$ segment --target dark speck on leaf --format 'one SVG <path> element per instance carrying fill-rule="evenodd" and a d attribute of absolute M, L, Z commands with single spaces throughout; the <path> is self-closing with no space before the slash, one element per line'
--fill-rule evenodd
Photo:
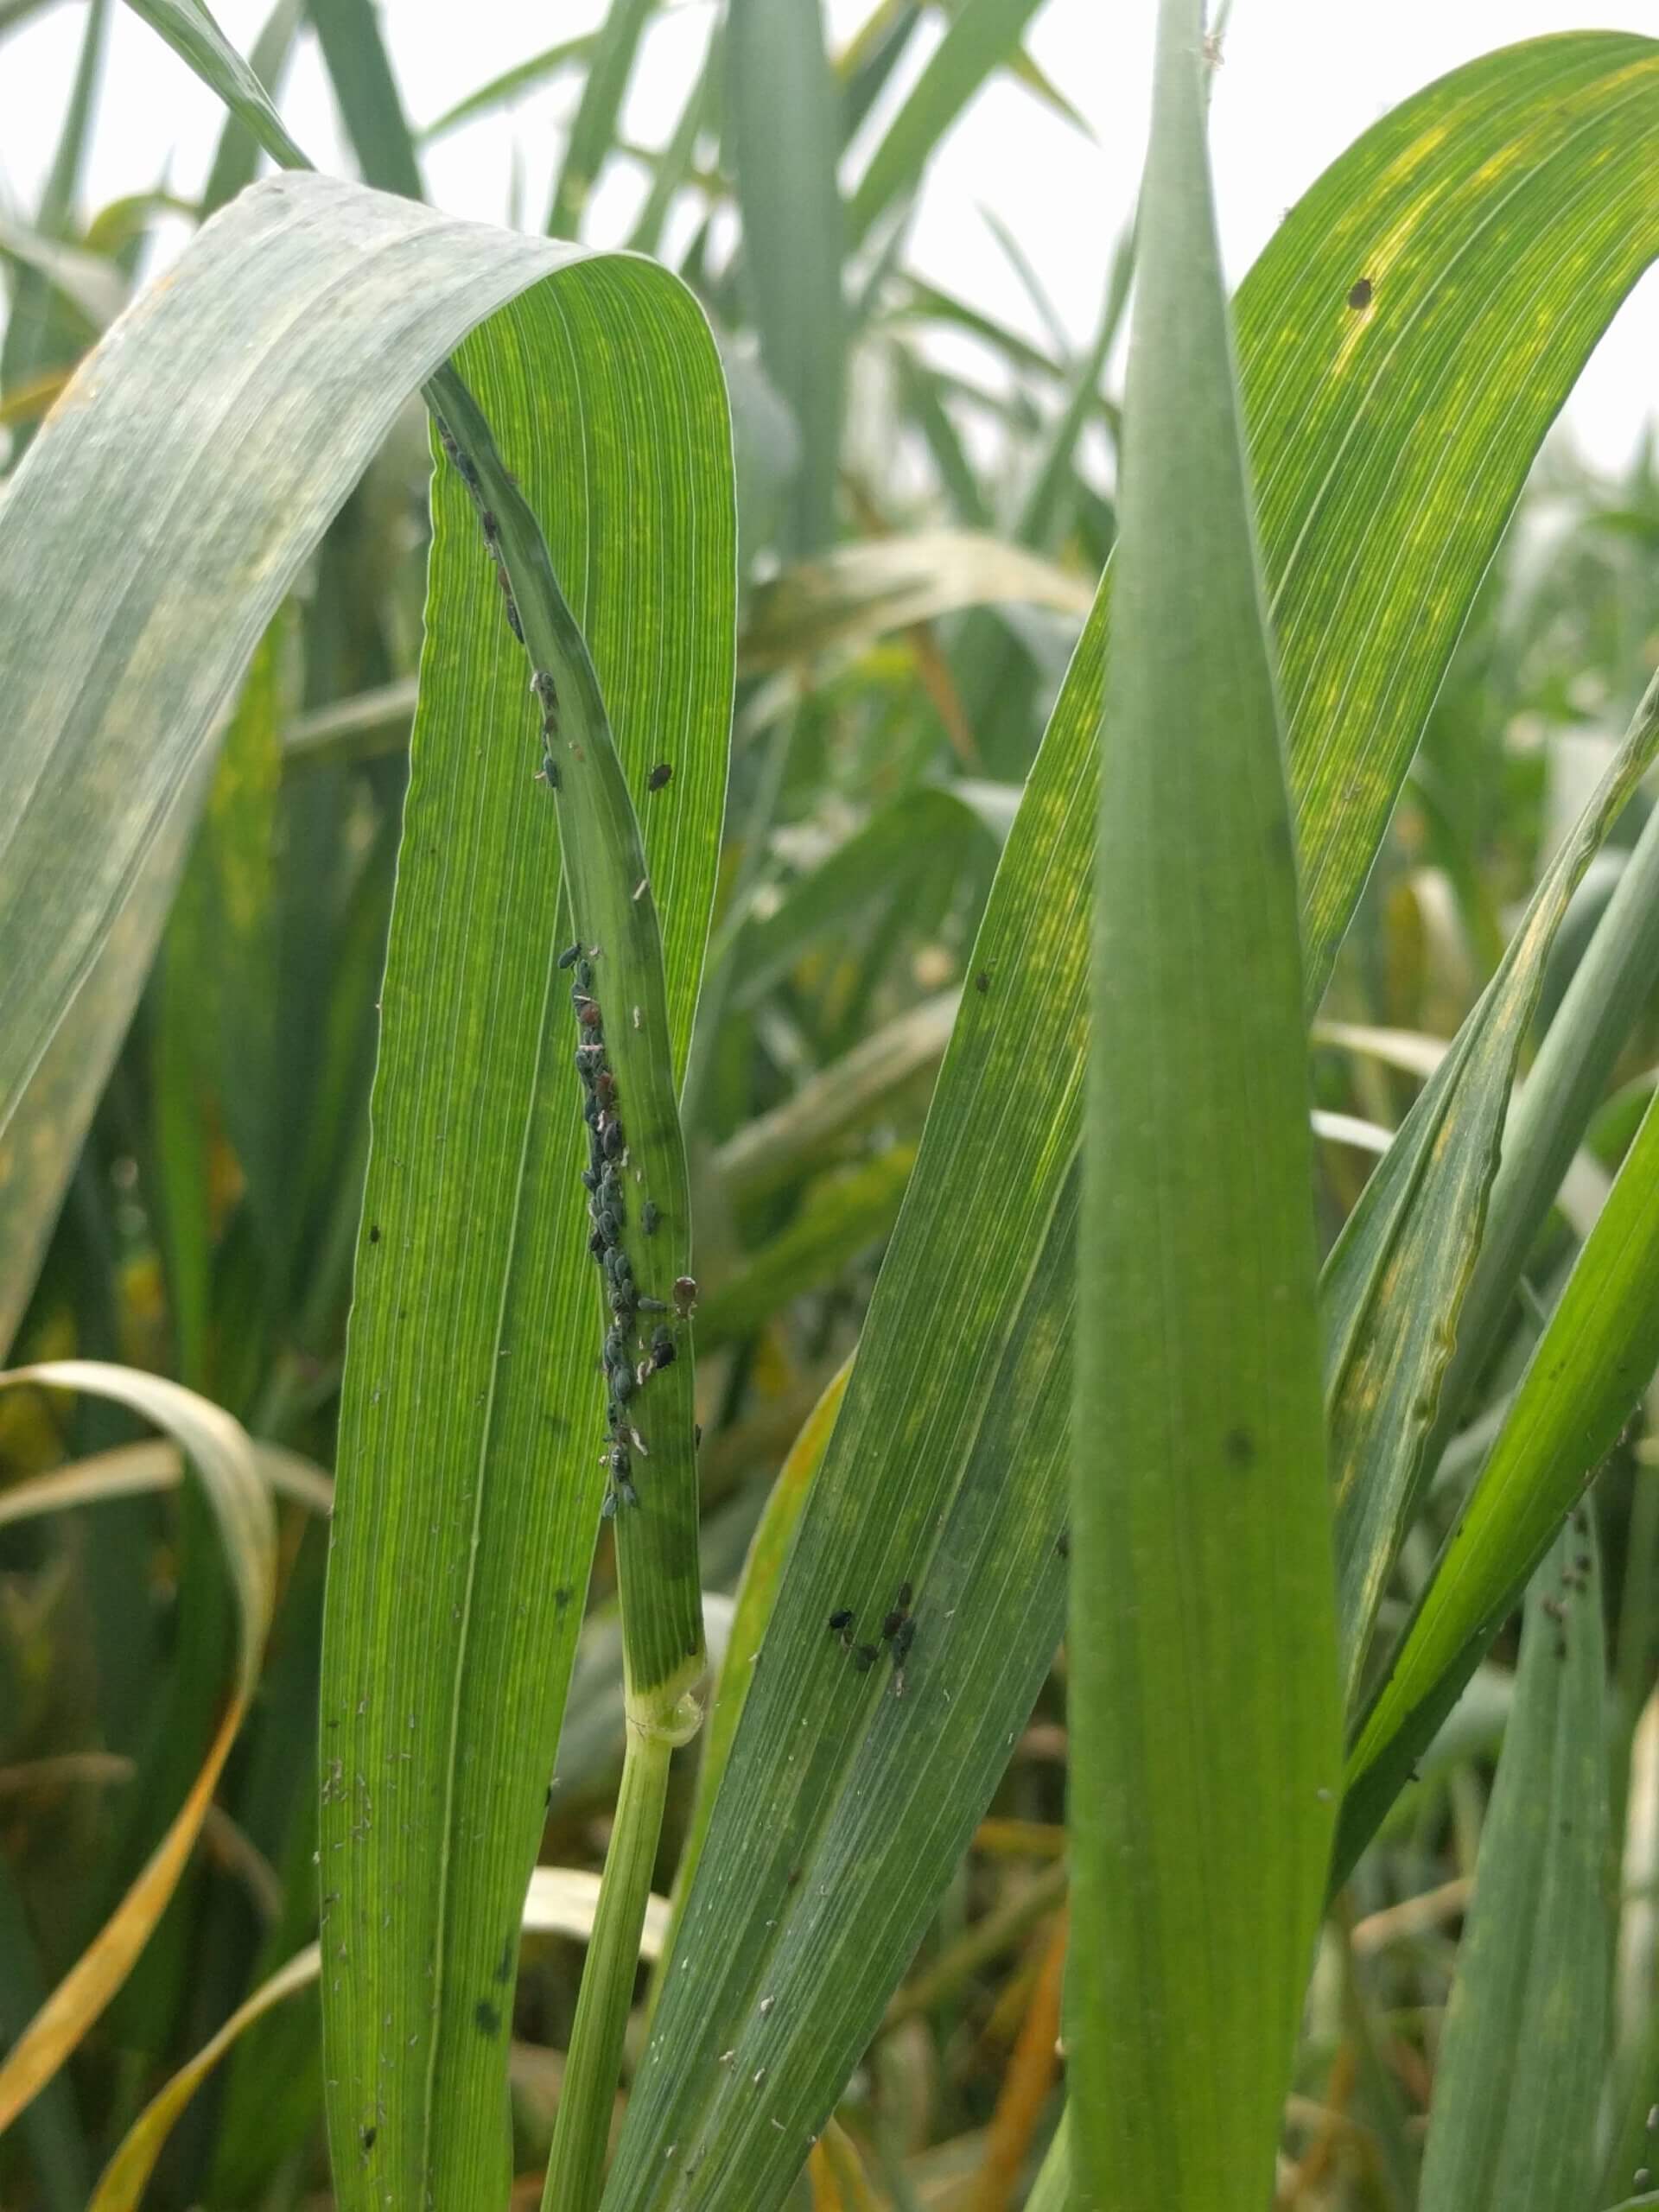
<path fill-rule="evenodd" d="M 649 772 L 646 781 L 648 790 L 654 792 L 664 787 L 671 779 L 673 770 L 671 763 L 663 762 L 656 765 Z"/>
<path fill-rule="evenodd" d="M 380 1241 L 381 1232 L 378 1224 L 371 1224 L 368 1235 L 370 1244 L 377 1243 Z"/>
<path fill-rule="evenodd" d="M 480 1999 L 475 2008 L 475 2023 L 480 2032 L 493 2038 L 499 2036 L 502 2025 L 501 2015 L 497 2007 L 486 2000 Z"/>
<path fill-rule="evenodd" d="M 372 2151 L 378 2138 L 378 2126 L 369 2126 L 359 2130 L 359 2139 L 361 2149 L 365 2155 Z"/>
<path fill-rule="evenodd" d="M 555 1597 L 556 1606 L 562 1612 L 570 1602 L 572 1592 L 569 1586 L 561 1586 L 556 1591 Z"/>
<path fill-rule="evenodd" d="M 1362 276 L 1355 283 L 1347 295 L 1347 302 L 1351 309 L 1363 310 L 1370 306 L 1372 301 L 1374 289 L 1370 277 Z"/>
<path fill-rule="evenodd" d="M 1250 1432 L 1243 1427 L 1237 1427 L 1229 1431 L 1224 1440 L 1224 1447 L 1228 1459 L 1234 1465 L 1243 1468 L 1252 1465 L 1255 1455 L 1255 1445 Z"/>
<path fill-rule="evenodd" d="M 976 990 L 982 995 L 988 994 L 990 987 L 991 978 L 989 970 L 981 970 L 975 978 Z"/>
<path fill-rule="evenodd" d="M 504 1983 L 511 1980 L 517 1948 L 514 1935 L 510 1931 L 505 1941 L 501 1957 L 495 1972 L 494 1979 L 499 1983 Z"/>

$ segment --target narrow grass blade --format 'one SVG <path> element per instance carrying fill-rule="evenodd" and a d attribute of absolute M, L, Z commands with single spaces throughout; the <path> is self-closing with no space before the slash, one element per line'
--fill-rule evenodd
<path fill-rule="evenodd" d="M 259 169 L 260 142 L 234 112 L 226 117 L 202 194 L 201 209 L 204 218 L 223 207 L 254 181 Z M 306 0 L 276 0 L 251 48 L 249 60 L 252 73 L 260 84 L 279 91 L 306 16 Z"/>
<path fill-rule="evenodd" d="M 1105 696 L 1084 1162 L 1072 1482 L 1069 1799 L 1076 1938 L 1067 2032 L 1080 2170 L 1103 2206 L 1186 2208 L 1266 2200 L 1324 1883 L 1340 1755 L 1335 1617 L 1320 1401 L 1312 1161 L 1295 863 L 1275 688 L 1264 622 L 1205 149 L 1199 0 L 1166 0 L 1161 10 L 1126 395 L 1114 641 Z"/>
<path fill-rule="evenodd" d="M 1370 1706 L 1351 1754 L 1336 1858 L 1339 1872 L 1351 1865 L 1410 1769 L 1495 1637 L 1516 1599 L 1604 1456 L 1611 1450 L 1659 1363 L 1659 1106 L 1651 1104 L 1519 1385 L 1484 1470 Z"/>
<path fill-rule="evenodd" d="M 95 0 L 87 10 L 80 51 L 60 137 L 36 213 L 35 227 L 43 240 L 61 240 L 73 226 L 105 61 L 110 0 Z M 79 329 L 53 327 L 61 304 L 53 302 L 51 280 L 38 269 L 26 269 L 11 288 L 0 353 L 0 388 L 9 392 L 41 371 L 73 359 L 80 349 Z"/>
<path fill-rule="evenodd" d="M 718 22 L 671 136 L 654 163 L 649 191 L 626 242 L 629 250 L 655 255 L 660 252 L 663 233 L 675 200 L 690 178 L 702 134 L 716 126 L 720 86 L 724 67 L 724 27 Z"/>
<path fill-rule="evenodd" d="M 839 137 L 835 82 L 826 57 L 819 0 L 733 0 L 725 29 L 726 147 L 743 224 L 743 274 L 768 375 L 793 415 L 801 445 L 782 535 L 785 550 L 798 556 L 815 552 L 831 537 L 843 406 L 845 314 L 842 297 L 843 216 L 836 176 Z"/>
<path fill-rule="evenodd" d="M 560 162 L 546 228 L 550 236 L 573 238 L 579 234 L 584 209 L 605 163 L 615 148 L 620 112 L 643 34 L 657 6 L 657 0 L 617 0 L 607 10 L 594 40 L 582 96 Z"/>
<path fill-rule="evenodd" d="M 90 1361 L 60 1361 L 13 1370 L 0 1382 L 89 1393 L 117 1402 L 168 1430 L 197 1471 L 218 1529 L 237 1602 L 238 1647 L 232 1688 L 209 1751 L 181 1808 L 116 1911 L 0 2063 L 0 2130 L 10 2124 L 55 2072 L 120 1986 L 157 1923 L 189 1856 L 257 1682 L 272 1605 L 276 1565 L 276 1530 L 270 1500 L 241 1427 L 215 1406 L 163 1378 Z"/>
<path fill-rule="evenodd" d="M 1461 1330 L 1461 1310 L 1478 1262 L 1516 1062 L 1535 1008 L 1548 957 L 1578 882 L 1659 749 L 1659 685 L 1656 687 L 1573 832 L 1559 848 L 1482 999 L 1439 1063 L 1345 1224 L 1324 1272 L 1325 1378 L 1332 1478 L 1337 1491 L 1336 1547 L 1344 1696 L 1352 1700 L 1388 1579 L 1446 1433 L 1439 1402 Z M 1541 1190 L 1531 1223 L 1535 1232 L 1549 1199 Z"/>
<path fill-rule="evenodd" d="M 897 199 L 915 189 L 939 141 L 987 78 L 1016 54 L 1022 34 L 1042 0 L 967 0 L 955 13 L 944 35 L 872 156 L 849 207 L 849 234 L 855 245 Z"/>
<path fill-rule="evenodd" d="M 870 1308 L 843 1408 L 790 1559 L 619 2146 L 611 2206 L 671 2206 L 694 2158 L 699 2211 L 780 2194 L 882 2014 L 906 1947 L 919 1938 L 1047 1669 L 1064 1618 L 1061 1532 L 1071 1398 L 1071 1281 L 1088 931 L 1107 607 L 1103 593 L 1080 643 L 1008 841 L 971 963 L 991 986 L 966 993 L 909 1190 Z M 1310 919 L 1304 947 L 1309 1004 L 1317 1001 L 1456 636 L 1541 436 L 1593 340 L 1659 243 L 1650 152 L 1659 118 L 1659 49 L 1645 41 L 1594 34 L 1490 55 L 1405 104 L 1345 155 L 1278 232 L 1239 299 L 1241 374 L 1278 637 Z M 823 1625 L 843 1605 L 878 1627 L 902 1579 L 913 1581 L 918 1632 L 901 1699 L 876 1668 L 858 1676 Z M 1347 302 L 1377 240 L 1394 242 L 1366 322 Z M 780 1773 L 777 1745 L 802 1748 Z"/>
<path fill-rule="evenodd" d="M 374 0 L 308 0 L 308 10 L 350 143 L 366 184 L 417 200 L 426 196 L 411 133 L 403 111 L 401 96 L 381 35 L 378 11 Z"/>
<path fill-rule="evenodd" d="M 568 69 L 589 62 L 599 36 L 595 32 L 586 32 L 559 41 L 499 73 L 440 113 L 416 133 L 418 144 L 429 145 L 462 125 L 509 105 L 526 92 L 536 90 Z"/>
<path fill-rule="evenodd" d="M 1528 1594 L 1516 1695 L 1479 1849 L 1473 1905 L 1464 1929 L 1436 2072 L 1419 2201 L 1421 2212 L 1576 2212 L 1593 2200 L 1595 2134 L 1606 2036 L 1609 1933 L 1604 1881 L 1608 1846 L 1604 1625 L 1592 1522 L 1584 1511 L 1570 1517 L 1535 1573 Z"/>

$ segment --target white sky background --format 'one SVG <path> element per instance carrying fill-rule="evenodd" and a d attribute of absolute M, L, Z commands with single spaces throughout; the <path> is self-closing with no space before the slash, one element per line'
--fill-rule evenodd
<path fill-rule="evenodd" d="M 1048 0 L 1028 35 L 1031 51 L 1092 125 L 1092 143 L 1009 80 L 993 82 L 957 127 L 930 169 L 907 258 L 920 272 L 1040 340 L 1042 327 L 978 211 L 989 207 L 1012 229 L 1079 344 L 1096 316 L 1109 253 L 1128 212 L 1144 148 L 1154 10 L 1149 0 Z M 1659 0 L 1236 0 L 1211 106 L 1212 143 L 1224 250 L 1230 275 L 1242 276 L 1292 202 L 1355 136 L 1399 100 L 1459 64 L 1502 44 L 1554 30 L 1599 28 L 1659 33 Z M 152 186 L 164 173 L 187 195 L 200 185 L 221 121 L 216 104 L 147 27 L 117 6 L 88 183 L 89 206 Z M 502 69 L 599 18 L 599 0 L 547 10 L 510 0 L 382 0 L 386 35 L 410 120 L 418 125 Z M 571 78 L 440 143 L 424 158 L 430 195 L 450 212 L 500 222 L 517 204 L 528 225 L 543 220 L 561 121 L 573 109 L 576 83 Z M 83 7 L 65 0 L 0 45 L 0 192 L 20 213 L 35 206 L 64 111 L 84 20 Z M 1659 396 L 1659 271 L 1629 302 L 1570 400 L 1565 420 L 1584 456 L 1609 471 L 1623 466 Z M 709 0 L 681 0 L 650 37 L 624 118 L 629 136 L 660 143 L 677 116 L 707 34 Z M 279 104 L 296 136 L 321 164 L 349 171 L 319 61 L 308 47 L 291 67 Z M 585 234 L 595 243 L 620 242 L 645 187 L 637 169 L 616 164 L 591 205 Z M 217 0 L 218 20 L 245 53 L 269 0 Z M 826 0 L 837 44 L 859 25 L 874 0 Z M 852 175 L 872 140 L 868 130 L 854 149 Z"/>

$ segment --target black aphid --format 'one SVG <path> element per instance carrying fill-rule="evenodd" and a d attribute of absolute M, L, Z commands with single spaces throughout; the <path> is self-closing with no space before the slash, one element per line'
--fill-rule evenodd
<path fill-rule="evenodd" d="M 607 1208 L 601 1206 L 596 1218 L 595 1225 L 608 1244 L 614 1244 L 620 1234 L 621 1224 L 615 1214 Z"/>
<path fill-rule="evenodd" d="M 613 1117 L 606 1122 L 601 1134 L 601 1145 L 606 1159 L 613 1160 L 620 1159 L 626 1150 L 626 1139 L 620 1122 Z"/>
<path fill-rule="evenodd" d="M 608 1368 L 625 1361 L 627 1356 L 627 1346 L 626 1334 L 621 1329 L 613 1328 L 605 1337 L 602 1350 L 603 1363 Z"/>
<path fill-rule="evenodd" d="M 660 1211 L 654 1201 L 648 1198 L 643 1202 L 640 1217 L 640 1224 L 643 1233 L 647 1236 L 654 1236 L 661 1219 Z"/>
<path fill-rule="evenodd" d="M 857 1670 L 861 1673 L 868 1670 L 879 1656 L 878 1649 L 874 1644 L 860 1643 L 852 1648 L 852 1656 Z"/>
<path fill-rule="evenodd" d="M 626 1363 L 620 1363 L 609 1371 L 609 1382 L 615 1402 L 620 1407 L 633 1395 L 637 1386 L 633 1370 Z"/>
<path fill-rule="evenodd" d="M 677 1347 L 671 1334 L 665 1327 L 658 1326 L 653 1332 L 651 1348 L 651 1367 L 654 1372 L 672 1364 L 677 1356 Z"/>
<path fill-rule="evenodd" d="M 550 708 L 557 704 L 556 682 L 550 671 L 537 670 L 531 676 L 531 690 Z"/>
<path fill-rule="evenodd" d="M 913 1590 L 911 1582 L 906 1580 L 900 1586 L 895 1598 L 896 1607 L 907 1611 L 912 1602 Z"/>
<path fill-rule="evenodd" d="M 483 534 L 487 543 L 493 543 L 499 536 L 499 518 L 492 510 L 485 509 L 480 513 L 480 522 Z"/>
<path fill-rule="evenodd" d="M 1056 1541 L 1055 1550 L 1063 1560 L 1070 1560 L 1071 1541 L 1069 1528 L 1061 1529 Z"/>
<path fill-rule="evenodd" d="M 894 1665 L 901 1668 L 914 1639 L 916 1626 L 914 1620 L 906 1617 L 894 1633 L 892 1639 L 892 1656 Z"/>
<path fill-rule="evenodd" d="M 665 762 L 655 765 L 650 771 L 646 779 L 647 790 L 654 792 L 664 787 L 670 781 L 673 773 L 672 764 Z"/>
<path fill-rule="evenodd" d="M 652 1298 L 642 1296 L 638 1300 L 638 1310 L 642 1313 L 665 1313 L 671 1309 L 664 1301 Z"/>
<path fill-rule="evenodd" d="M 838 1610 L 830 1616 L 827 1625 L 830 1631 L 838 1636 L 845 1648 L 850 1644 L 849 1632 L 855 1618 L 854 1609 L 844 1607 Z"/>
<path fill-rule="evenodd" d="M 982 995 L 987 994 L 990 987 L 991 977 L 989 970 L 982 970 L 976 976 L 975 980 L 976 990 Z"/>
<path fill-rule="evenodd" d="M 883 1641 L 894 1641 L 901 1632 L 908 1620 L 908 1615 L 901 1609 L 894 1609 L 885 1615 L 880 1631 Z"/>
<path fill-rule="evenodd" d="M 1347 304 L 1353 309 L 1361 311 L 1370 305 L 1375 289 L 1370 276 L 1363 276 L 1355 283 L 1347 295 Z"/>
<path fill-rule="evenodd" d="M 682 1319 L 688 1319 L 698 1302 L 698 1287 L 695 1279 L 687 1274 L 676 1279 L 673 1287 L 673 1298 L 676 1309 Z"/>
<path fill-rule="evenodd" d="M 581 957 L 582 949 L 578 941 L 565 948 L 557 957 L 556 966 L 561 970 L 571 969 Z"/>
<path fill-rule="evenodd" d="M 597 1099 L 591 1090 L 587 1092 L 583 1102 L 582 1115 L 590 1129 L 594 1132 L 597 1142 L 601 1112 L 601 1109 Z"/>
<path fill-rule="evenodd" d="M 593 981 L 593 972 L 590 962 L 585 957 L 579 959 L 576 964 L 575 979 L 577 986 L 585 992 L 591 991 Z"/>
<path fill-rule="evenodd" d="M 601 1517 L 607 1521 L 614 1517 L 618 1509 L 618 1499 L 615 1491 L 607 1489 L 601 1502 Z"/>
<path fill-rule="evenodd" d="M 617 1088 L 613 1072 L 608 1068 L 602 1067 L 596 1073 L 594 1082 L 595 1092 L 602 1106 L 613 1109 L 617 1100 Z"/>
<path fill-rule="evenodd" d="M 700 1448 L 702 1432 L 701 1424 L 696 1422 L 694 1426 L 694 1449 Z"/>
<path fill-rule="evenodd" d="M 613 1286 L 610 1300 L 611 1309 L 617 1319 L 625 1323 L 630 1320 L 637 1309 L 637 1305 L 647 1302 L 636 1300 L 632 1284 Z"/>
<path fill-rule="evenodd" d="M 522 645 L 525 641 L 521 620 L 514 601 L 509 594 L 505 605 L 505 611 L 510 627 L 517 641 Z"/>
<path fill-rule="evenodd" d="M 609 1244 L 606 1251 L 605 1262 L 607 1273 L 613 1283 L 620 1287 L 632 1282 L 632 1269 L 626 1251 L 618 1245 Z"/>
<path fill-rule="evenodd" d="M 597 1193 L 600 1186 L 600 1179 L 590 1167 L 580 1170 L 580 1178 L 585 1188 L 591 1193 Z"/>
<path fill-rule="evenodd" d="M 620 1480 L 631 1475 L 632 1462 L 626 1447 L 619 1442 L 611 1446 L 605 1456 L 607 1467 L 613 1478 Z"/>
<path fill-rule="evenodd" d="M 616 1484 L 616 1492 L 624 1505 L 631 1509 L 638 1510 L 639 1500 L 636 1488 L 629 1478 L 625 1476 L 618 1478 Z"/>
<path fill-rule="evenodd" d="M 595 1257 L 602 1261 L 606 1256 L 607 1249 L 607 1240 L 596 1227 L 590 1235 L 588 1243 L 588 1249 Z"/>
<path fill-rule="evenodd" d="M 558 766 L 550 751 L 544 751 L 542 765 L 537 772 L 537 779 L 544 783 L 550 790 L 557 792 L 562 787 L 562 778 Z"/>
<path fill-rule="evenodd" d="M 602 1020 L 601 1008 L 596 1001 L 588 998 L 577 1009 L 578 1020 L 584 1028 L 593 1032 L 600 1031 Z"/>

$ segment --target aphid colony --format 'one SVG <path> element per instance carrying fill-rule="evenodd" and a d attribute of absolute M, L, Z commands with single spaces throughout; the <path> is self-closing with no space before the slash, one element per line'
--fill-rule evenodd
<path fill-rule="evenodd" d="M 894 1696 L 903 1696 L 906 1684 L 905 1663 L 915 1636 L 916 1624 L 908 1611 L 914 1593 L 908 1580 L 900 1585 L 893 1605 L 885 1616 L 880 1630 L 880 1640 L 888 1646 L 893 1670 L 893 1683 Z M 854 1642 L 855 1614 L 851 1607 L 842 1607 L 830 1616 L 827 1626 L 838 1638 L 843 1650 L 849 1653 L 859 1673 L 867 1673 L 880 1656 L 877 1643 Z"/>
<path fill-rule="evenodd" d="M 603 1339 L 600 1363 L 607 1387 L 606 1444 L 601 1458 L 610 1477 L 602 1510 L 607 1519 L 622 1505 L 638 1507 L 640 1499 L 633 1480 L 634 1459 L 649 1457 L 645 1442 L 626 1409 L 652 1376 L 675 1362 L 677 1346 L 671 1328 L 658 1322 L 646 1344 L 642 1333 L 629 1340 L 640 1315 L 673 1313 L 684 1321 L 696 1305 L 697 1285 L 690 1275 L 676 1278 L 672 1306 L 639 1293 L 622 1238 L 627 1218 L 623 1173 L 630 1156 L 620 1114 L 616 1079 L 607 1056 L 602 1014 L 594 990 L 593 962 L 600 951 L 576 942 L 558 956 L 558 968 L 574 972 L 570 995 L 580 1035 L 574 1058 L 582 1088 L 582 1113 L 588 1134 L 588 1164 L 581 1174 L 589 1201 L 589 1250 L 603 1271 L 612 1320 Z M 499 520 L 486 504 L 477 465 L 440 421 L 439 437 L 447 456 L 461 477 L 479 513 L 485 543 L 493 558 L 512 632 L 522 645 L 524 632 L 502 556 Z M 541 714 L 542 761 L 537 778 L 556 793 L 563 785 L 553 744 L 559 734 L 559 700 L 553 672 L 536 668 L 530 682 Z M 644 1236 L 654 1236 L 662 1218 L 657 1204 L 646 1197 L 639 1208 L 639 1228 Z M 672 765 L 662 762 L 650 771 L 646 788 L 658 792 L 671 780 Z M 632 1010 L 634 1027 L 641 1027 L 640 1009 Z"/>
<path fill-rule="evenodd" d="M 579 941 L 559 955 L 559 968 L 575 971 L 570 992 L 581 1035 L 574 1058 L 582 1085 L 590 1157 L 581 1179 L 588 1194 L 590 1228 L 588 1249 L 603 1272 L 612 1319 L 601 1346 L 601 1364 L 607 1387 L 607 1441 L 601 1458 L 611 1478 L 602 1509 L 607 1519 L 622 1505 L 637 1506 L 639 1501 L 633 1478 L 633 1459 L 649 1457 L 647 1446 L 626 1409 L 652 1376 L 673 1363 L 678 1350 L 671 1329 L 659 1321 L 645 1344 L 642 1332 L 631 1345 L 630 1334 L 641 1314 L 667 1314 L 671 1306 L 639 1291 L 621 1236 L 628 1217 L 623 1172 L 630 1156 L 620 1114 L 616 1079 L 607 1060 L 601 1008 L 593 994 L 594 948 L 585 951 Z M 673 1312 L 687 1319 L 696 1300 L 696 1284 L 689 1275 L 675 1281 Z M 647 1198 L 639 1211 L 641 1233 L 654 1235 L 660 1221 L 659 1209 Z"/>

